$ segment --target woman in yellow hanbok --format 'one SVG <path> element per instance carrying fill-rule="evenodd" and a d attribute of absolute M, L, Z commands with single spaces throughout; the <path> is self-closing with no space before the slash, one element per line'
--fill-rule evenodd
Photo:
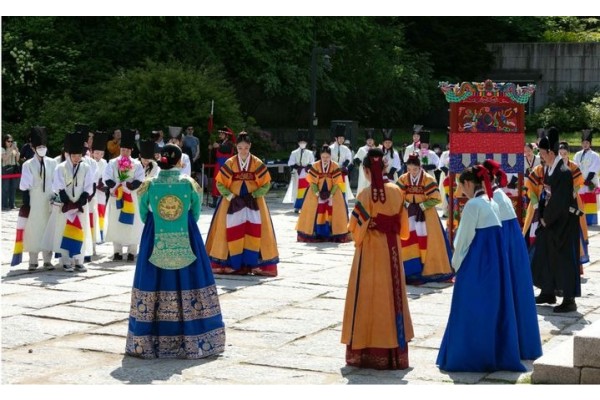
<path fill-rule="evenodd" d="M 216 177 L 216 184 L 221 196 L 211 223 L 206 243 L 206 247 L 214 274 L 245 274 L 252 273 L 256 275 L 277 276 L 278 250 L 274 231 L 268 207 L 264 198 L 271 185 L 271 178 L 266 166 L 261 160 L 250 153 L 251 142 L 246 132 L 241 132 L 238 137 L 237 144 L 238 154 L 228 159 L 222 167 Z"/>
<path fill-rule="evenodd" d="M 346 365 L 362 368 L 387 369 L 405 369 L 409 367 L 408 356 L 408 343 L 414 336 L 407 298 L 405 280 L 400 249 L 401 236 L 408 237 L 408 226 L 405 218 L 403 224 L 401 216 L 407 211 L 403 208 L 404 196 L 401 190 L 392 183 L 383 183 L 383 152 L 379 149 L 370 149 L 362 165 L 367 180 L 371 182 L 371 186 L 358 194 L 357 201 L 352 214 L 349 226 L 355 241 L 355 252 L 348 285 L 343 321 L 341 342 L 346 344 Z"/>
<path fill-rule="evenodd" d="M 348 233 L 348 209 L 341 189 L 344 183 L 342 172 L 337 163 L 331 160 L 331 150 L 328 145 L 322 147 L 320 161 L 314 163 L 310 168 L 306 178 L 310 186 L 306 193 L 305 197 L 296 227 L 297 233 L 297 241 L 302 242 L 347 242 L 351 239 Z"/>

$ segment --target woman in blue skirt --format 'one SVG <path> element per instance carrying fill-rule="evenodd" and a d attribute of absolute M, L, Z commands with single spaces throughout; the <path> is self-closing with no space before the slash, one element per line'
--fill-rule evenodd
<path fill-rule="evenodd" d="M 196 223 L 200 214 L 202 198 L 202 190 L 194 180 L 180 174 L 181 149 L 175 145 L 170 144 L 162 147 L 160 163 L 161 170 L 156 178 L 147 179 L 138 190 L 141 219 L 145 222 L 133 285 L 126 349 L 128 355 L 143 358 L 176 358 L 197 359 L 224 352 L 225 332 L 215 282 L 208 257 Z"/>
<path fill-rule="evenodd" d="M 521 234 L 521 229 L 511 200 L 500 187 L 506 186 L 507 178 L 504 172 L 496 161 L 489 159 L 482 164 L 489 170 L 492 179 L 498 184 L 494 186 L 493 199 L 499 206 L 499 217 L 502 224 L 502 236 L 508 255 L 517 324 L 521 359 L 533 360 L 539 358 L 542 354 L 542 348 L 535 301 L 529 256 L 525 243 Z"/>
<path fill-rule="evenodd" d="M 502 236 L 502 225 L 498 217 L 498 205 L 491 199 L 493 195 L 488 171 L 485 167 L 479 165 L 465 169 L 459 179 L 463 191 L 470 199 L 464 207 L 454 243 L 454 251 L 452 265 L 456 272 L 450 315 L 436 362 L 440 369 L 447 371 L 488 372 L 501 370 L 525 372 L 525 368 L 520 361 L 520 353 L 509 263 Z"/>

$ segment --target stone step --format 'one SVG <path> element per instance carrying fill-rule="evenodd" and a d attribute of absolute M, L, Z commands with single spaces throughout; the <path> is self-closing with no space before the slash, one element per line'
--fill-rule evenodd
<path fill-rule="evenodd" d="M 577 332 L 574 338 L 574 365 L 578 367 L 587 367 L 600 368 L 600 320 L 599 320 L 582 329 L 580 332 Z"/>
<path fill-rule="evenodd" d="M 545 353 L 542 357 L 535 361 L 533 365 L 532 382 L 539 384 L 546 384 L 550 383 L 555 384 L 600 384 L 600 320 L 598 320 L 564 341 Z"/>
<path fill-rule="evenodd" d="M 533 363 L 532 383 L 539 384 L 579 384 L 580 380 L 580 368 L 576 368 L 573 363 L 574 343 L 574 337 L 571 336 L 565 341 L 546 353 Z"/>

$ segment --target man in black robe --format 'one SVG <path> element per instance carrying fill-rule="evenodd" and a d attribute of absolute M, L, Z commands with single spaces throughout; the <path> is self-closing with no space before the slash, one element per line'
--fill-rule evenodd
<path fill-rule="evenodd" d="M 581 297 L 581 285 L 579 271 L 579 216 L 581 212 L 577 206 L 577 201 L 573 194 L 573 181 L 571 171 L 558 156 L 558 132 L 555 127 L 548 130 L 548 137 L 542 138 L 539 145 L 541 157 L 545 160 L 544 190 L 541 196 L 539 209 L 540 217 L 540 224 L 536 234 L 536 241 L 532 264 L 532 273 L 534 285 L 542 290 L 536 298 L 536 304 L 556 304 L 556 292 L 562 291 L 563 301 L 559 306 L 554 307 L 553 311 L 557 313 L 576 311 L 575 297 Z"/>

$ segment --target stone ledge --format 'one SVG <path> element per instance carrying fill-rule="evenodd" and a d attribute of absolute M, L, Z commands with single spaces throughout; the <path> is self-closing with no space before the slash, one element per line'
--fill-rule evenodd
<path fill-rule="evenodd" d="M 575 368 L 573 364 L 573 338 L 571 337 L 552 350 L 548 352 L 534 362 L 533 366 L 532 383 L 537 384 L 578 384 L 580 381 L 581 368 Z"/>
<path fill-rule="evenodd" d="M 573 362 L 576 367 L 587 367 L 600 368 L 600 321 L 596 321 L 579 332 L 574 337 L 574 355 Z"/>

